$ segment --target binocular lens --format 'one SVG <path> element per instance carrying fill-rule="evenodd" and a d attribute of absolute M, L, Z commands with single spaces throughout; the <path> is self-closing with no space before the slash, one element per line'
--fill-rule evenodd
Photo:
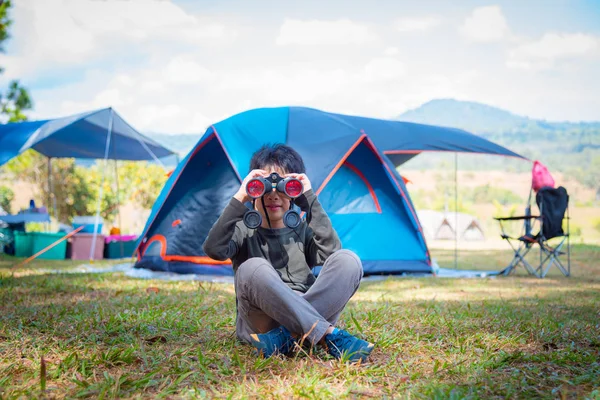
<path fill-rule="evenodd" d="M 257 211 L 253 210 L 250 210 L 245 213 L 243 220 L 246 226 L 251 229 L 256 229 L 260 226 L 262 222 L 262 218 L 261 216 Z"/>
<path fill-rule="evenodd" d="M 303 187 L 302 183 L 299 180 L 293 179 L 286 182 L 285 187 L 285 192 L 287 196 L 291 198 L 295 198 L 301 195 L 302 193 Z"/>
<path fill-rule="evenodd" d="M 297 228 L 300 224 L 301 219 L 299 214 L 295 211 L 293 210 L 288 210 L 284 215 L 284 224 L 288 227 L 293 229 Z"/>
<path fill-rule="evenodd" d="M 262 196 L 265 191 L 265 187 L 264 183 L 260 180 L 256 179 L 249 181 L 246 188 L 248 195 L 252 198 L 258 198 Z"/>

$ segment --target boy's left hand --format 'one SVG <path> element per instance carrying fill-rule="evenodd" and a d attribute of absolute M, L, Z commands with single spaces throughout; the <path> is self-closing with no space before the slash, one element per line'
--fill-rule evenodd
<path fill-rule="evenodd" d="M 306 174 L 297 174 L 291 173 L 293 174 L 287 174 L 283 177 L 291 177 L 297 179 L 302 183 L 303 187 L 303 193 L 307 192 L 307 191 L 312 189 L 312 187 L 309 179 Z"/>

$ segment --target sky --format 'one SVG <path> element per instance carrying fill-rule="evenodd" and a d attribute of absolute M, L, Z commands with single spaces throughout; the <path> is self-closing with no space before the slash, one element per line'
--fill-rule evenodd
<path fill-rule="evenodd" d="M 10 79 L 18 79 L 30 90 L 35 106 L 29 119 L 53 118 L 111 106 L 141 132 L 172 133 L 202 133 L 208 125 L 250 108 L 278 106 L 306 106 L 334 112 L 390 119 L 433 99 L 448 98 L 486 103 L 520 115 L 552 121 L 600 121 L 600 0 L 457 1 L 412 0 L 327 1 L 189 0 L 13 0 L 11 36 L 0 59 L 5 71 L 0 77 L 0 86 L 5 87 Z"/>

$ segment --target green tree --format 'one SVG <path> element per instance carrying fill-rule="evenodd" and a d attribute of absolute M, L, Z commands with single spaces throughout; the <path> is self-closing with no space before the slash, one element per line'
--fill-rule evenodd
<path fill-rule="evenodd" d="M 437 211 L 460 212 L 469 214 L 473 214 L 472 204 L 465 201 L 461 195 L 456 200 L 453 195 L 452 197 L 437 197 L 430 208 Z"/>
<path fill-rule="evenodd" d="M 566 174 L 566 178 L 576 180 L 587 187 L 596 190 L 597 193 L 600 193 L 600 155 L 595 155 L 591 160 L 587 166 L 583 167 L 573 167 L 568 170 Z"/>
<path fill-rule="evenodd" d="M 168 177 L 163 168 L 155 164 L 144 162 L 128 162 L 123 165 L 119 174 L 120 178 L 121 188 L 125 184 L 129 190 L 123 197 L 132 201 L 145 209 L 151 208 L 162 188 L 167 181 Z"/>
<path fill-rule="evenodd" d="M 12 212 L 11 211 L 11 203 L 14 198 L 14 192 L 9 188 L 5 186 L 0 186 L 0 208 L 1 208 L 8 213 Z"/>
<path fill-rule="evenodd" d="M 21 86 L 18 80 L 12 80 L 9 84 L 6 93 L 0 93 L 0 113 L 6 117 L 9 122 L 15 122 L 27 120 L 27 116 L 22 112 L 30 109 L 34 106 L 27 90 Z M 4 43 L 10 36 L 8 32 L 9 28 L 12 24 L 9 14 L 9 10 L 12 4 L 10 0 L 0 2 L 0 51 L 5 52 Z M 0 74 L 4 71 L 0 66 Z"/>
<path fill-rule="evenodd" d="M 487 184 L 485 185 L 481 185 L 474 188 L 466 194 L 467 198 L 477 204 L 488 204 L 495 200 L 496 201 L 503 205 L 517 204 L 521 204 L 524 202 L 522 198 L 513 192 L 507 189 L 494 187 Z"/>
<path fill-rule="evenodd" d="M 52 174 L 51 179 L 52 187 L 48 188 L 48 176 L 47 159 L 33 150 L 29 150 L 8 162 L 5 167 L 15 180 L 20 180 L 32 184 L 35 188 L 34 198 L 38 204 L 45 204 L 49 210 L 53 208 L 53 203 L 56 202 L 57 214 L 61 222 L 70 222 L 73 216 L 80 215 L 88 215 L 88 203 L 95 201 L 96 192 L 90 187 L 90 183 L 93 179 L 88 177 L 84 169 L 75 165 L 75 159 L 52 159 Z"/>
<path fill-rule="evenodd" d="M 102 164 L 98 164 L 86 170 L 81 169 L 84 175 L 86 181 L 85 185 L 90 191 L 87 201 L 87 215 L 95 215 L 97 211 L 98 196 L 100 195 L 100 189 L 102 186 L 102 196 L 100 200 L 100 216 L 106 221 L 111 221 L 118 214 L 118 205 L 116 192 L 114 182 L 114 176 L 111 176 L 109 171 L 105 167 L 103 161 Z M 105 176 L 102 180 L 103 173 Z"/>

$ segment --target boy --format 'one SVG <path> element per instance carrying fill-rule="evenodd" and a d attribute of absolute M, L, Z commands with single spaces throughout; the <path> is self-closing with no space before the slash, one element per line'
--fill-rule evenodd
<path fill-rule="evenodd" d="M 349 250 L 342 250 L 339 238 L 311 187 L 301 155 L 287 145 L 264 146 L 253 154 L 250 164 L 251 171 L 211 229 L 203 246 L 204 252 L 210 257 L 217 260 L 231 259 L 235 273 L 235 283 L 237 310 L 236 332 L 239 339 L 256 347 L 259 353 L 266 357 L 276 354 L 285 354 L 293 350 L 297 339 L 306 340 L 312 345 L 323 344 L 332 356 L 352 361 L 365 360 L 375 346 L 334 327 L 347 302 L 358 289 L 363 272 L 361 260 Z M 302 181 L 304 192 L 295 202 L 308 216 L 296 229 L 286 227 L 283 221 L 284 214 L 290 207 L 290 198 L 274 189 L 256 201 L 256 209 L 261 215 L 263 224 L 255 230 L 247 228 L 241 220 L 248 208 L 243 204 L 250 200 L 246 192 L 246 185 L 252 178 L 269 176 L 273 171 L 284 177 L 292 177 Z M 324 266 L 318 278 L 312 274 L 311 268 L 318 265 Z"/>

